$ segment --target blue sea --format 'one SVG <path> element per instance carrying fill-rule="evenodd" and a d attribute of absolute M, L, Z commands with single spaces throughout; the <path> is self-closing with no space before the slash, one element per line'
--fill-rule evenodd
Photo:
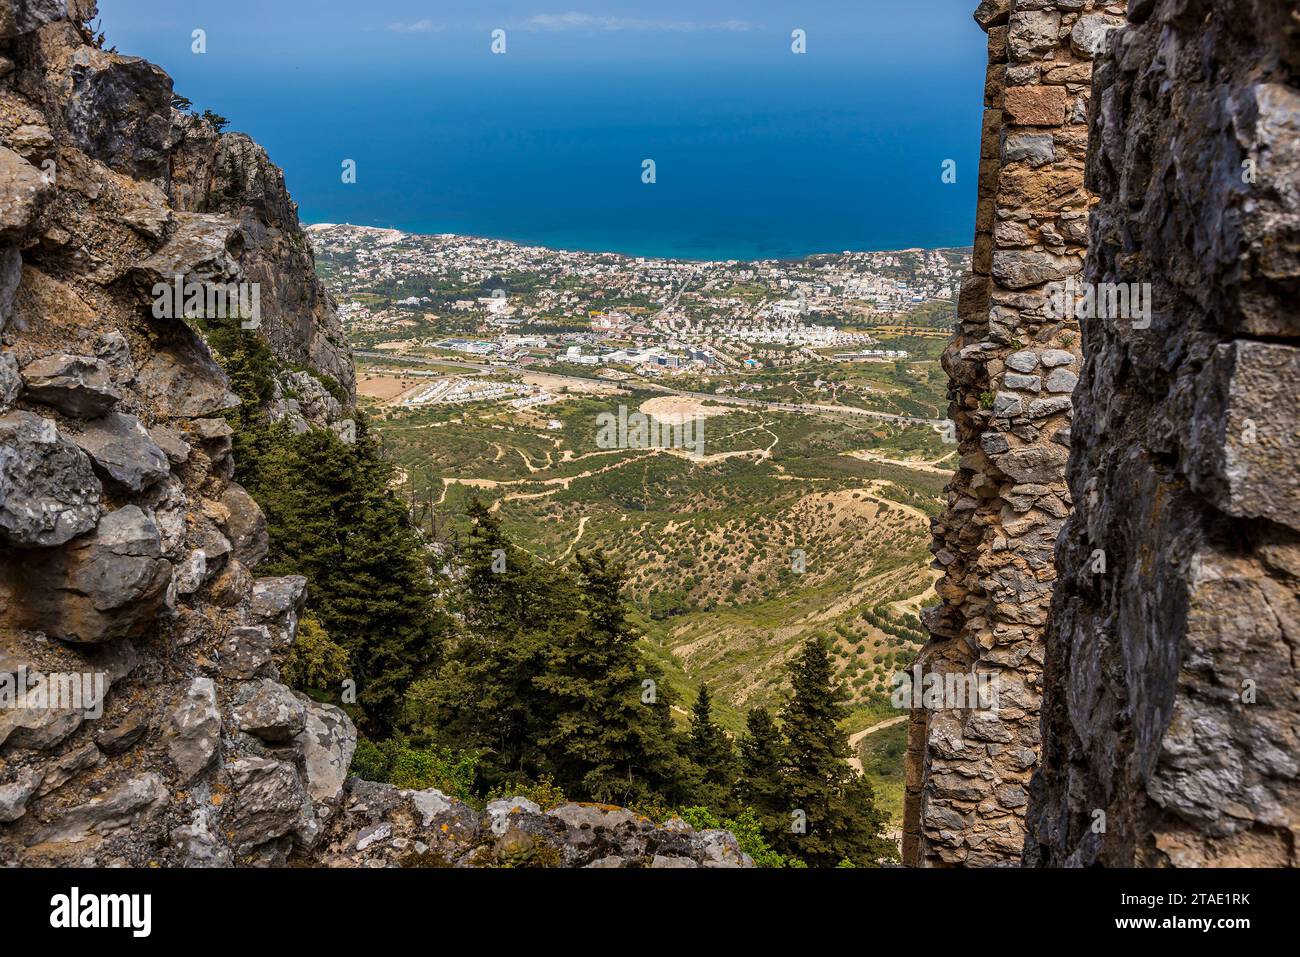
<path fill-rule="evenodd" d="M 285 172 L 303 222 L 338 222 L 491 237 L 556 248 L 697 259 L 793 258 L 820 252 L 970 245 L 972 240 L 983 80 L 983 38 L 971 23 L 972 41 L 959 62 L 945 49 L 904 57 L 794 56 L 701 60 L 649 59 L 540 64 L 524 55 L 394 64 L 302 63 L 286 69 L 255 61 L 238 69 L 216 69 L 217 61 L 183 54 L 155 57 L 197 107 L 214 109 L 262 143 Z M 342 183 L 342 163 L 356 161 L 357 183 Z M 655 161 L 656 183 L 642 183 L 643 160 Z M 943 182 L 944 163 L 954 162 L 955 183 Z"/>

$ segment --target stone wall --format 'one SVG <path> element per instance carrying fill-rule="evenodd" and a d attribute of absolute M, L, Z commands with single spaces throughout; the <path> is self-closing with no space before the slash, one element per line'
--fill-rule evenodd
<path fill-rule="evenodd" d="M 925 614 L 932 638 L 919 658 L 928 673 L 991 673 L 997 677 L 997 710 L 944 707 L 913 710 L 910 726 L 903 852 L 906 863 L 925 866 L 1009 864 L 1020 861 L 1030 778 L 1038 760 L 1044 636 L 1055 573 L 1051 550 L 1071 505 L 1064 470 L 1071 439 L 1071 394 L 1078 378 L 1080 347 L 1078 321 L 1052 311 L 1053 293 L 1083 270 L 1090 197 L 1083 185 L 1092 58 L 1110 30 L 1122 22 L 1123 5 L 1079 0 L 984 0 L 974 14 L 989 44 L 973 264 L 960 292 L 959 330 L 943 355 L 960 455 L 945 514 L 932 525 L 941 605 Z"/>
<path fill-rule="evenodd" d="M 1096 283 L 1149 283 L 1153 305 L 1150 325 L 1113 317 L 1086 320 L 1069 477 L 1075 508 L 1058 547 L 1059 582 L 1052 608 L 1044 683 L 1044 749 L 1031 800 L 1025 862 L 1038 865 L 1297 866 L 1300 825 L 1300 297 L 1300 16 L 1290 0 L 1130 0 L 1128 26 L 1114 35 L 1094 82 L 1087 184 L 1102 198 L 1094 216 L 1085 278 Z"/>

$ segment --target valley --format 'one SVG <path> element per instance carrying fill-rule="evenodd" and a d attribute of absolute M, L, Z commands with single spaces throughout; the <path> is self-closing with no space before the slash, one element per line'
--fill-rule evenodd
<path fill-rule="evenodd" d="M 937 360 L 941 339 L 920 337 L 904 317 L 890 321 L 911 334 L 885 339 L 858 333 L 895 359 L 851 362 L 801 346 L 788 347 L 789 361 L 702 361 L 670 370 L 634 363 L 573 364 L 567 336 L 593 337 L 596 350 L 616 344 L 594 316 L 587 332 L 561 332 L 546 351 L 537 346 L 486 361 L 443 349 L 437 335 L 454 325 L 465 342 L 492 329 L 490 314 L 476 331 L 461 314 L 441 318 L 435 306 L 421 313 L 422 338 L 395 323 L 386 335 L 370 314 L 356 347 L 358 394 L 398 471 L 400 490 L 427 539 L 442 557 L 458 554 L 468 530 L 467 505 L 481 499 L 533 556 L 548 562 L 567 563 L 579 550 L 599 550 L 621 561 L 628 575 L 625 595 L 647 651 L 685 702 L 706 682 L 714 695 L 715 719 L 734 736 L 743 729 L 748 708 L 778 706 L 786 693 L 786 668 L 803 641 L 815 635 L 827 641 L 850 713 L 854 767 L 868 774 L 895 824 L 901 819 L 903 724 L 889 702 L 893 673 L 909 666 L 926 637 L 916 613 L 934 600 L 929 521 L 941 512 L 955 447 L 944 442 L 945 379 Z M 598 422 L 621 411 L 624 417 L 640 412 L 669 426 L 690 421 L 703 437 L 698 453 L 681 447 L 601 447 Z M 664 331 L 639 342 L 648 351 L 658 342 L 686 353 L 693 348 L 680 333 Z M 665 312 L 680 300 L 681 289 L 664 288 Z M 360 291 L 336 283 L 334 292 L 344 303 Z"/>

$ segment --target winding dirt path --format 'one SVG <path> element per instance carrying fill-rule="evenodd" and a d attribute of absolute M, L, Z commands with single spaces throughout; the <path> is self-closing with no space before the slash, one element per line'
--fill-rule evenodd
<path fill-rule="evenodd" d="M 862 739 L 868 736 L 907 720 L 908 715 L 901 715 L 878 723 L 849 736 L 848 741 L 853 754 L 845 760 L 858 774 L 864 773 L 858 750 L 858 746 Z"/>

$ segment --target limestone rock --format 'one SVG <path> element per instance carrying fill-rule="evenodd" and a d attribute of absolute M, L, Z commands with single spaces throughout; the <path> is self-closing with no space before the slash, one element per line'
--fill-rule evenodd
<path fill-rule="evenodd" d="M 114 726 L 102 729 L 95 735 L 95 742 L 102 751 L 110 755 L 116 755 L 128 751 L 149 731 L 148 716 L 139 710 L 130 713 Z"/>
<path fill-rule="evenodd" d="M 27 396 L 34 401 L 51 406 L 72 417 L 93 418 L 105 415 L 120 401 L 121 395 L 113 386 L 107 364 L 96 357 L 56 354 L 27 364 L 22 370 Z"/>
<path fill-rule="evenodd" d="M 305 711 L 305 726 L 296 743 L 303 756 L 307 789 L 312 801 L 318 804 L 332 804 L 337 801 L 345 784 L 357 741 L 357 732 L 350 718 L 338 707 L 313 701 L 305 696 L 299 695 Z"/>
<path fill-rule="evenodd" d="M 90 743 L 69 752 L 51 765 L 44 773 L 44 778 L 37 793 L 42 797 L 59 789 L 81 772 L 97 766 L 103 761 L 103 756 L 96 744 Z"/>
<path fill-rule="evenodd" d="M 168 753 L 177 770 L 179 783 L 183 786 L 188 785 L 211 766 L 216 759 L 220 742 L 221 722 L 216 696 L 216 686 L 211 678 L 197 677 L 192 682 L 171 715 L 169 734 L 167 739 Z"/>
<path fill-rule="evenodd" d="M 176 567 L 175 574 L 175 579 L 178 595 L 192 595 L 202 586 L 206 578 L 207 570 L 206 555 L 202 549 L 194 549 L 186 560 Z"/>
<path fill-rule="evenodd" d="M 1046 252 L 999 250 L 993 254 L 993 277 L 1011 289 L 1020 289 L 1066 278 L 1079 272 L 1083 263 L 1075 257 L 1059 256 Z"/>
<path fill-rule="evenodd" d="M 142 394 L 178 417 L 197 417 L 212 416 L 239 405 L 239 399 L 231 392 L 225 374 L 217 364 L 205 344 L 183 336 L 180 341 L 153 354 L 138 371 L 134 385 Z"/>
<path fill-rule="evenodd" d="M 306 598 L 307 579 L 302 576 L 283 576 L 285 577 L 257 579 L 254 585 L 249 612 L 251 618 L 271 629 L 277 647 L 286 648 L 292 644 L 296 635 L 298 616 L 302 611 Z"/>
<path fill-rule="evenodd" d="M 1012 13 L 1009 19 L 1008 46 L 1012 59 L 1025 60 L 1053 49 L 1057 46 L 1061 27 L 1061 13 L 1051 10 L 1019 10 Z"/>
<path fill-rule="evenodd" d="M 0 784 L 0 823 L 14 822 L 25 814 L 28 800 L 35 794 L 43 779 L 43 772 L 35 768 L 27 768 L 19 771 L 16 778 L 8 784 Z"/>
<path fill-rule="evenodd" d="M 1052 162 L 1056 159 L 1053 137 L 1049 134 L 1036 134 L 1022 133 L 1009 135 L 1003 145 L 1003 160 L 1008 163 L 1025 162 L 1036 168 Z"/>
<path fill-rule="evenodd" d="M 0 332 L 5 331 L 13 314 L 13 308 L 22 277 L 22 256 L 16 247 L 0 245 Z"/>
<path fill-rule="evenodd" d="M 130 674 L 138 664 L 138 657 L 129 642 L 119 641 L 105 644 L 79 653 L 73 669 L 59 674 L 45 674 L 28 669 L 28 691 L 17 707 L 0 709 L 0 743 L 9 751 L 24 750 L 42 752 L 56 748 L 81 728 L 86 721 L 101 714 L 107 694 L 113 685 Z"/>
<path fill-rule="evenodd" d="M 163 175 L 167 168 L 167 147 L 171 129 L 170 118 L 171 80 L 161 69 L 145 60 L 83 46 L 73 52 L 69 65 L 70 90 L 64 110 L 64 121 L 74 144 L 88 155 L 116 170 L 141 179 L 149 179 Z"/>
<path fill-rule="evenodd" d="M 42 172 L 13 150 L 0 145 L 0 245 L 21 242 L 39 214 L 51 191 L 51 185 Z"/>
<path fill-rule="evenodd" d="M 164 287 L 173 286 L 178 276 L 183 282 L 226 283 L 242 279 L 242 268 L 239 263 L 244 249 L 244 235 L 237 222 L 226 217 L 194 213 L 180 213 L 177 218 L 177 228 L 168 242 L 156 253 L 138 265 L 138 281 L 153 290 L 157 283 Z M 178 304 L 173 294 L 169 301 L 176 315 L 166 317 L 178 320 L 184 307 L 184 296 Z"/>
<path fill-rule="evenodd" d="M 54 422 L 29 412 L 19 411 L 0 416 L 0 538 L 18 546 L 58 546 L 94 528 L 100 517 L 102 488 L 89 459 L 76 445 L 60 433 Z"/>
<path fill-rule="evenodd" d="M 80 843 L 94 836 L 110 835 L 129 827 L 136 827 L 153 818 L 167 803 L 170 794 L 157 774 L 150 772 L 128 780 L 107 793 L 59 814 L 51 825 L 36 833 L 29 843 L 34 844 Z"/>
<path fill-rule="evenodd" d="M 0 5 L 0 39 L 11 39 L 34 31 L 46 24 L 65 18 L 67 14 L 67 0 L 19 0 Z"/>
<path fill-rule="evenodd" d="M 178 858 L 177 862 L 181 867 L 216 868 L 230 867 L 233 862 L 232 854 L 212 828 L 206 809 L 196 809 L 193 813 L 190 824 L 173 829 L 169 836 Z"/>
<path fill-rule="evenodd" d="M 1064 368 L 1056 368 L 1048 375 L 1044 383 L 1048 392 L 1057 393 L 1071 393 L 1078 381 L 1077 375 Z"/>
<path fill-rule="evenodd" d="M 86 423 L 76 442 L 89 456 L 99 472 L 113 485 L 128 492 L 137 493 L 167 477 L 171 469 L 167 456 L 136 417 L 123 413 L 111 413 L 103 418 Z"/>
<path fill-rule="evenodd" d="M 259 757 L 244 757 L 230 762 L 226 769 L 233 797 L 224 807 L 220 829 L 228 834 L 238 854 L 245 855 L 261 846 L 291 835 L 302 825 L 305 806 L 310 805 L 295 768 L 288 763 Z"/>
<path fill-rule="evenodd" d="M 233 713 L 234 720 L 241 730 L 271 743 L 283 743 L 300 734 L 304 729 L 306 721 L 306 709 L 289 688 L 268 679 L 245 682 L 235 695 Z"/>
<path fill-rule="evenodd" d="M 266 519 L 261 509 L 249 494 L 240 485 L 232 483 L 227 489 L 221 500 L 222 505 L 230 512 L 225 527 L 231 542 L 233 555 L 246 567 L 253 568 L 265 558 L 269 549 L 269 540 Z"/>
<path fill-rule="evenodd" d="M 270 663 L 272 651 L 272 638 L 266 626 L 235 627 L 222 645 L 220 655 L 220 668 L 223 675 L 231 678 L 248 679 L 253 678 Z"/>
<path fill-rule="evenodd" d="M 135 368 L 129 342 L 123 334 L 116 330 L 110 330 L 97 337 L 94 349 L 95 355 L 107 365 L 111 381 L 118 385 L 126 385 L 135 377 Z"/>
<path fill-rule="evenodd" d="M 1096 13 L 1082 15 L 1075 23 L 1071 31 L 1071 44 L 1076 54 L 1080 56 L 1091 57 L 1104 52 L 1109 35 L 1112 31 L 1124 25 L 1124 18 Z"/>
<path fill-rule="evenodd" d="M 164 425 L 158 425 L 149 430 L 150 437 L 164 453 L 172 465 L 183 465 L 188 461 L 191 449 L 190 445 L 184 440 L 178 430 Z"/>
<path fill-rule="evenodd" d="M 104 515 L 93 534 L 80 538 L 57 554 L 44 553 L 13 573 L 26 583 L 29 599 L 20 617 L 63 641 L 92 643 L 136 635 L 153 624 L 172 576 L 172 567 L 161 555 L 161 538 L 152 517 L 133 504 Z"/>
<path fill-rule="evenodd" d="M 15 357 L 11 352 L 0 352 L 0 414 L 6 413 L 17 399 L 23 387 L 23 383 Z"/>

